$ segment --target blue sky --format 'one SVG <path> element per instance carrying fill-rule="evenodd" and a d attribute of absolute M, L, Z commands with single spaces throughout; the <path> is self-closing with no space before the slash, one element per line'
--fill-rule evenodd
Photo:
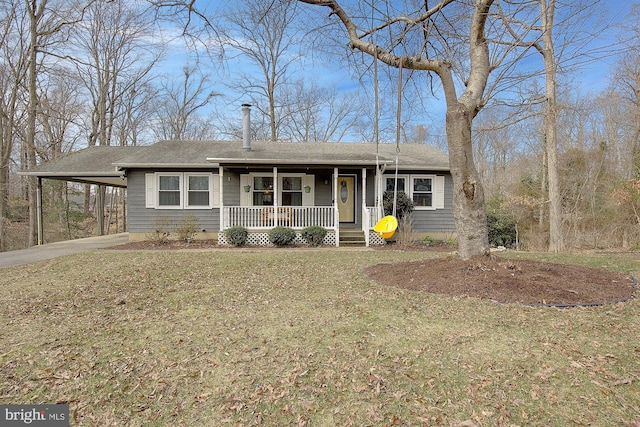
<path fill-rule="evenodd" d="M 314 79 L 322 85 L 336 88 L 343 93 L 352 93 L 359 89 L 359 81 L 352 76 L 352 72 L 344 67 L 344 63 L 328 62 L 316 57 L 311 63 L 307 62 L 304 68 L 298 67 L 295 73 L 308 79 Z M 220 64 L 212 64 L 211 69 L 212 78 L 218 82 L 212 89 L 225 95 L 214 100 L 216 104 L 215 108 L 219 110 L 229 110 L 240 117 L 240 104 L 248 101 L 243 98 L 242 94 L 235 93 L 222 83 L 238 72 L 250 69 L 246 62 L 238 59 Z M 596 94 L 607 86 L 610 73 L 617 57 L 604 57 L 583 66 L 572 74 L 571 78 L 577 86 L 577 91 L 583 96 Z M 615 25 L 624 19 L 634 2 L 630 0 L 608 0 L 603 2 L 606 6 L 606 18 L 609 22 L 609 30 L 601 33 L 602 37 L 594 38 L 592 46 L 615 46 L 616 36 Z M 416 123 L 421 122 L 428 125 L 431 121 L 435 129 L 443 124 L 445 107 L 443 99 L 435 99 L 431 98 L 427 100 L 427 111 L 415 119 Z M 176 40 L 172 53 L 165 62 L 165 68 L 169 73 L 176 70 L 179 74 L 188 56 L 184 49 L 184 45 Z M 220 2 L 202 1 L 197 3 L 202 7 L 206 7 L 212 14 Z M 395 110 L 395 102 L 387 102 L 388 108 Z M 319 8 L 318 13 L 322 14 L 326 12 Z M 209 59 L 202 56 L 203 63 Z"/>

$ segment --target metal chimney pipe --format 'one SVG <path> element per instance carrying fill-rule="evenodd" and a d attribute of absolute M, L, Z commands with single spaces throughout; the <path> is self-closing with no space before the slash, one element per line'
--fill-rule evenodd
<path fill-rule="evenodd" d="M 243 150 L 247 150 L 247 151 L 251 150 L 251 121 L 250 117 L 251 105 L 249 104 L 242 104 L 243 118 Z"/>

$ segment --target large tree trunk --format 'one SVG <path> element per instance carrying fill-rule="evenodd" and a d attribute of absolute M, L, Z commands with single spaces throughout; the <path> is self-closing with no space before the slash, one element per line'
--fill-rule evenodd
<path fill-rule="evenodd" d="M 555 6 L 555 0 L 540 0 L 541 14 L 544 31 L 543 35 L 544 47 L 542 52 L 545 68 L 546 90 L 546 101 L 544 121 L 545 131 L 545 142 L 548 164 L 548 169 L 549 223 L 549 251 L 558 252 L 564 249 L 562 230 L 562 214 L 557 154 L 557 116 L 558 118 L 556 87 L 556 67 L 555 52 L 552 34 Z"/>
<path fill-rule="evenodd" d="M 36 64 L 38 48 L 37 44 L 38 38 L 37 25 L 38 21 L 36 0 L 32 0 L 30 4 L 30 39 L 29 56 L 28 79 L 28 91 L 29 95 L 26 137 L 27 168 L 31 170 L 36 166 L 35 133 L 36 133 L 37 97 L 37 62 Z M 28 189 L 29 227 L 28 245 L 33 246 L 40 243 L 38 240 L 38 223 L 37 200 L 37 178 L 33 176 L 27 177 Z"/>
<path fill-rule="evenodd" d="M 453 180 L 453 208 L 458 240 L 458 254 L 463 260 L 475 255 L 488 255 L 490 251 L 488 236 L 487 220 L 483 187 L 473 160 L 471 129 L 472 122 L 471 113 L 461 103 L 456 106 L 448 108 L 446 115 L 446 128 L 449 151 L 451 172 Z"/>

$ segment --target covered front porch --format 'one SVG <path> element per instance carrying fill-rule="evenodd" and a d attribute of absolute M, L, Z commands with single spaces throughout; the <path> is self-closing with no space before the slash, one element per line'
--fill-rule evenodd
<path fill-rule="evenodd" d="M 365 246 L 385 244 L 384 240 L 373 231 L 373 227 L 383 215 L 382 208 L 376 205 L 381 198 L 381 176 L 377 168 L 348 169 L 334 168 L 305 170 L 274 167 L 268 170 L 237 173 L 237 170 L 220 167 L 219 175 L 221 187 L 234 186 L 240 194 L 239 203 L 232 203 L 232 197 L 223 198 L 225 191 L 220 191 L 220 231 L 218 238 L 220 243 L 225 243 L 224 230 L 233 227 L 243 227 L 250 231 L 249 244 L 268 244 L 267 234 L 270 229 L 279 226 L 289 227 L 298 232 L 297 243 L 305 243 L 299 233 L 304 229 L 311 226 L 324 227 L 328 232 L 324 244 L 340 246 L 341 238 L 341 231 L 351 233 L 357 230 L 362 232 Z"/>

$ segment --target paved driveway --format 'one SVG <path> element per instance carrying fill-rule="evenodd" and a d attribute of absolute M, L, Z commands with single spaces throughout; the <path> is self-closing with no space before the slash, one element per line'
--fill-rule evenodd
<path fill-rule="evenodd" d="M 43 245 L 21 250 L 5 252 L 0 252 L 0 268 L 25 264 L 54 258 L 67 255 L 91 251 L 126 243 L 130 240 L 128 233 L 119 233 L 119 234 L 79 239 L 48 244 Z"/>

